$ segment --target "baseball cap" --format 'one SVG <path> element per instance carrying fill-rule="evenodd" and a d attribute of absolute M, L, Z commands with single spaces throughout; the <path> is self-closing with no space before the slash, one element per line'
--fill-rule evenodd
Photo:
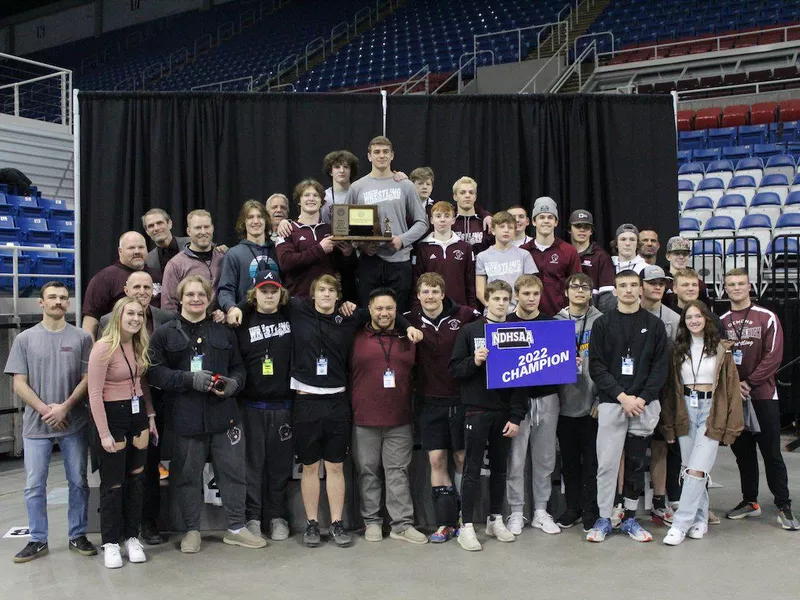
<path fill-rule="evenodd" d="M 646 265 L 642 271 L 641 277 L 643 281 L 650 281 L 658 279 L 672 279 L 672 277 L 668 276 L 665 272 L 663 268 L 657 265 Z"/>
<path fill-rule="evenodd" d="M 551 214 L 558 218 L 558 212 L 556 203 L 551 197 L 538 197 L 535 201 L 531 216 L 534 218 L 539 214 Z"/>
<path fill-rule="evenodd" d="M 680 251 L 691 252 L 691 244 L 689 240 L 685 238 L 678 236 L 672 236 L 668 241 L 666 247 L 666 252 L 668 253 L 676 251 Z"/>
<path fill-rule="evenodd" d="M 264 285 L 273 285 L 277 287 L 282 287 L 282 284 L 280 276 L 278 272 L 274 270 L 266 270 L 264 271 L 260 271 L 256 274 L 254 287 L 258 288 Z"/>
<path fill-rule="evenodd" d="M 615 238 L 619 236 L 624 233 L 634 233 L 638 238 L 639 232 L 638 228 L 634 224 L 626 223 L 621 225 L 616 229 Z"/>
<path fill-rule="evenodd" d="M 589 211 L 583 209 L 579 209 L 572 212 L 569 218 L 569 225 L 586 224 L 594 227 L 593 216 Z"/>

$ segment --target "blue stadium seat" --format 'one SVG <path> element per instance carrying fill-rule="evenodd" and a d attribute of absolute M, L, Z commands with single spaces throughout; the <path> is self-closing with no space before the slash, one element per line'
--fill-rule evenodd
<path fill-rule="evenodd" d="M 690 150 L 677 151 L 678 165 L 682 165 L 692 161 L 692 151 Z"/>
<path fill-rule="evenodd" d="M 701 150 L 706 147 L 707 133 L 704 129 L 700 131 L 685 131 L 679 133 L 679 144 L 678 146 L 679 150 Z"/>
<path fill-rule="evenodd" d="M 732 146 L 736 144 L 736 127 L 725 127 L 723 128 L 715 128 L 708 130 L 708 146 L 716 148 L 720 148 Z"/>
<path fill-rule="evenodd" d="M 746 145 L 763 144 L 767 142 L 768 130 L 766 124 L 757 124 L 759 125 L 739 126 L 738 130 L 739 140 L 739 144 Z"/>
<path fill-rule="evenodd" d="M 57 234 L 50 230 L 47 221 L 42 218 L 18 217 L 16 220 L 16 225 L 20 231 L 20 242 L 23 244 L 48 244 L 56 242 Z"/>
<path fill-rule="evenodd" d="M 20 196 L 8 194 L 6 197 L 8 203 L 12 208 L 12 215 L 19 217 L 35 217 L 44 218 L 45 214 L 43 209 L 39 206 L 36 198 L 31 196 Z"/>
<path fill-rule="evenodd" d="M 698 162 L 709 163 L 714 161 L 718 161 L 721 155 L 721 151 L 720 148 L 707 148 L 709 149 L 695 150 L 693 151 L 693 155 L 694 161 Z"/>
<path fill-rule="evenodd" d="M 19 242 L 19 229 L 16 225 L 13 217 L 6 215 L 0 215 L 0 242 L 5 243 L 11 242 L 15 244 Z"/>
<path fill-rule="evenodd" d="M 781 214 L 781 200 L 777 193 L 773 192 L 759 192 L 754 197 L 748 210 L 749 215 L 761 214 L 766 215 L 773 226 Z"/>
<path fill-rule="evenodd" d="M 58 234 L 58 245 L 63 247 L 74 248 L 74 221 L 67 221 L 55 220 L 50 223 L 50 227 L 53 232 Z"/>
<path fill-rule="evenodd" d="M 13 292 L 13 275 L 13 251 L 8 245 L 0 246 L 0 290 L 7 292 Z M 18 256 L 18 274 L 30 274 L 34 272 L 31 259 L 19 253 Z M 33 278 L 20 276 L 18 280 L 19 292 L 20 296 L 27 295 L 33 287 Z"/>
<path fill-rule="evenodd" d="M 68 207 L 65 201 L 60 199 L 53 199 L 39 198 L 39 205 L 45 210 L 47 219 L 52 219 L 65 220 L 74 221 L 74 211 Z"/>
<path fill-rule="evenodd" d="M 701 231 L 701 227 L 699 221 L 693 218 L 687 218 L 683 217 L 679 219 L 679 232 L 682 237 L 693 238 L 699 237 Z"/>
<path fill-rule="evenodd" d="M 35 271 L 39 274 L 68 275 L 72 275 L 72 256 L 69 255 L 65 256 L 61 255 L 57 252 L 51 252 L 30 250 L 24 253 L 33 261 Z M 40 247 L 58 249 L 54 244 L 30 244 Z"/>
<path fill-rule="evenodd" d="M 760 246 L 759 240 L 748 238 L 738 238 L 729 243 L 725 253 L 724 268 L 725 272 L 735 268 L 742 268 L 746 269 L 753 285 L 755 285 L 758 280 L 760 264 L 760 249 L 765 247 Z"/>
<path fill-rule="evenodd" d="M 689 199 L 681 212 L 681 216 L 696 219 L 699 221 L 701 228 L 706 221 L 714 215 L 714 205 L 712 199 L 706 196 L 696 196 Z"/>
<path fill-rule="evenodd" d="M 710 163 L 705 174 L 710 177 L 717 177 L 723 180 L 726 186 L 733 176 L 734 168 L 733 162 L 729 160 L 718 160 Z"/>
<path fill-rule="evenodd" d="M 698 184 L 695 194 L 707 196 L 712 199 L 715 204 L 725 192 L 725 184 L 721 178 L 717 177 L 707 177 Z"/>
<path fill-rule="evenodd" d="M 778 174 L 785 175 L 787 179 L 787 184 L 795 177 L 796 167 L 794 157 L 790 155 L 779 155 L 769 157 L 764 172 L 765 176 L 772 174 Z"/>
<path fill-rule="evenodd" d="M 752 146 L 746 145 L 738 146 L 723 148 L 722 153 L 723 158 L 735 161 L 742 159 L 751 157 L 752 153 Z"/>
<path fill-rule="evenodd" d="M 800 122 L 794 121 L 790 122 L 785 122 L 769 123 L 769 135 L 768 142 L 773 144 L 778 143 L 784 143 L 800 141 Z"/>
<path fill-rule="evenodd" d="M 714 237 L 731 236 L 735 234 L 736 230 L 736 226 L 734 221 L 731 217 L 725 216 L 713 216 L 705 224 L 701 233 L 701 237 Z"/>
<path fill-rule="evenodd" d="M 784 214 L 791 212 L 800 212 L 800 190 L 796 190 L 790 192 L 784 202 L 783 209 Z"/>
<path fill-rule="evenodd" d="M 13 206 L 9 205 L 6 198 L 6 194 L 0 191 L 0 215 L 13 215 Z"/>
<path fill-rule="evenodd" d="M 784 153 L 784 149 L 780 146 L 776 144 L 755 144 L 753 147 L 753 156 L 762 158 L 766 158 Z"/>
<path fill-rule="evenodd" d="M 775 224 L 773 234 L 774 236 L 783 235 L 800 235 L 800 213 L 793 212 L 791 213 L 785 213 L 780 216 Z"/>
<path fill-rule="evenodd" d="M 716 216 L 728 216 L 733 218 L 738 228 L 741 221 L 746 214 L 747 208 L 747 202 L 745 198 L 742 194 L 732 193 L 723 195 L 718 202 L 714 214 Z"/>

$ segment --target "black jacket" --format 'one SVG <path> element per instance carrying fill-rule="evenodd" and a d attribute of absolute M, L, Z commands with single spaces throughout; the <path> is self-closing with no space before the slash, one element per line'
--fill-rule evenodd
<path fill-rule="evenodd" d="M 235 330 L 239 348 L 246 368 L 246 384 L 244 390 L 238 395 L 239 401 L 278 402 L 291 400 L 293 394 L 289 387 L 289 371 L 292 348 L 292 330 L 290 322 L 281 311 L 271 314 L 261 314 L 251 304 L 243 307 L 242 324 Z M 263 375 L 263 365 L 265 354 L 272 360 L 273 375 Z"/>
<path fill-rule="evenodd" d="M 592 342 L 589 349 L 590 375 L 598 389 L 600 402 L 617 403 L 617 396 L 622 392 L 640 397 L 648 403 L 658 399 L 667 377 L 668 367 L 668 339 L 665 327 L 661 320 L 641 307 L 635 314 L 623 314 L 617 308 L 603 315 L 594 322 L 592 332 Z M 629 339 L 631 356 L 634 362 L 633 375 L 622 375 L 622 358 L 627 354 Z"/>
<path fill-rule="evenodd" d="M 475 347 L 485 346 L 485 330 L 486 318 L 481 318 L 462 327 L 456 340 L 449 366 L 450 374 L 461 383 L 461 402 L 466 406 L 468 411 L 472 408 L 481 411 L 491 410 L 509 412 L 509 420 L 517 426 L 525 418 L 527 411 L 527 398 L 520 392 L 521 388 L 486 389 L 486 365 L 476 366 L 474 360 Z"/>
<path fill-rule="evenodd" d="M 192 357 L 196 354 L 203 354 L 202 369 L 235 379 L 242 390 L 245 383 L 245 366 L 242 360 L 235 333 L 223 325 L 215 323 L 209 318 L 195 324 L 181 318 L 169 322 L 156 330 L 151 338 L 150 351 L 151 366 L 148 372 L 148 379 L 154 385 L 162 389 L 174 430 L 178 435 L 189 435 L 222 432 L 239 423 L 240 419 L 235 395 L 224 399 L 209 392 L 198 392 L 193 389 L 193 375 L 190 371 Z"/>

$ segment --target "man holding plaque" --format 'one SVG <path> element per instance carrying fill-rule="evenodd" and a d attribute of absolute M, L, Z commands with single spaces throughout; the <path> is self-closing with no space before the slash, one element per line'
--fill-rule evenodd
<path fill-rule="evenodd" d="M 380 135 L 369 142 L 367 158 L 373 166 L 371 172 L 353 183 L 348 191 L 344 204 L 376 205 L 381 230 L 392 234 L 374 250 L 374 245 L 363 246 L 357 271 L 359 304 L 365 307 L 371 290 L 380 287 L 390 287 L 396 292 L 398 300 L 398 310 L 404 312 L 408 310 L 412 283 L 411 246 L 427 232 L 428 224 L 424 208 L 413 183 L 408 180 L 396 181 L 390 165 L 394 157 L 391 141 Z"/>

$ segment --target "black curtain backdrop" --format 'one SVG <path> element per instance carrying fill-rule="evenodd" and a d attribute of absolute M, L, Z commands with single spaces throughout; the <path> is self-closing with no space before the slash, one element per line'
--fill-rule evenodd
<path fill-rule="evenodd" d="M 382 132 L 381 98 L 377 95 L 306 94 L 81 93 L 80 105 L 83 283 L 116 257 L 117 237 L 128 229 L 142 230 L 140 216 L 151 207 L 162 207 L 172 215 L 176 235 L 185 231 L 184 214 L 201 207 L 213 213 L 217 241 L 236 244 L 233 228 L 239 207 L 248 198 L 264 199 L 280 191 L 290 197 L 293 186 L 305 177 L 317 178 L 326 188 L 330 183 L 320 168 L 325 153 L 346 147 L 359 156 L 361 176 L 370 170 L 365 151 L 369 140 Z M 524 95 L 516 96 L 389 96 L 387 134 L 394 144 L 394 168 L 408 172 L 419 166 L 432 166 L 436 175 L 433 198 L 451 198 L 453 181 L 465 174 L 478 180 L 478 202 L 492 212 L 518 203 L 530 209 L 536 196 L 551 195 L 558 203 L 562 238 L 570 211 L 587 207 L 595 216 L 598 240 L 606 246 L 618 224 L 626 222 L 656 227 L 663 243 L 677 232 L 676 143 L 672 103 L 670 97 L 607 95 Z"/>

